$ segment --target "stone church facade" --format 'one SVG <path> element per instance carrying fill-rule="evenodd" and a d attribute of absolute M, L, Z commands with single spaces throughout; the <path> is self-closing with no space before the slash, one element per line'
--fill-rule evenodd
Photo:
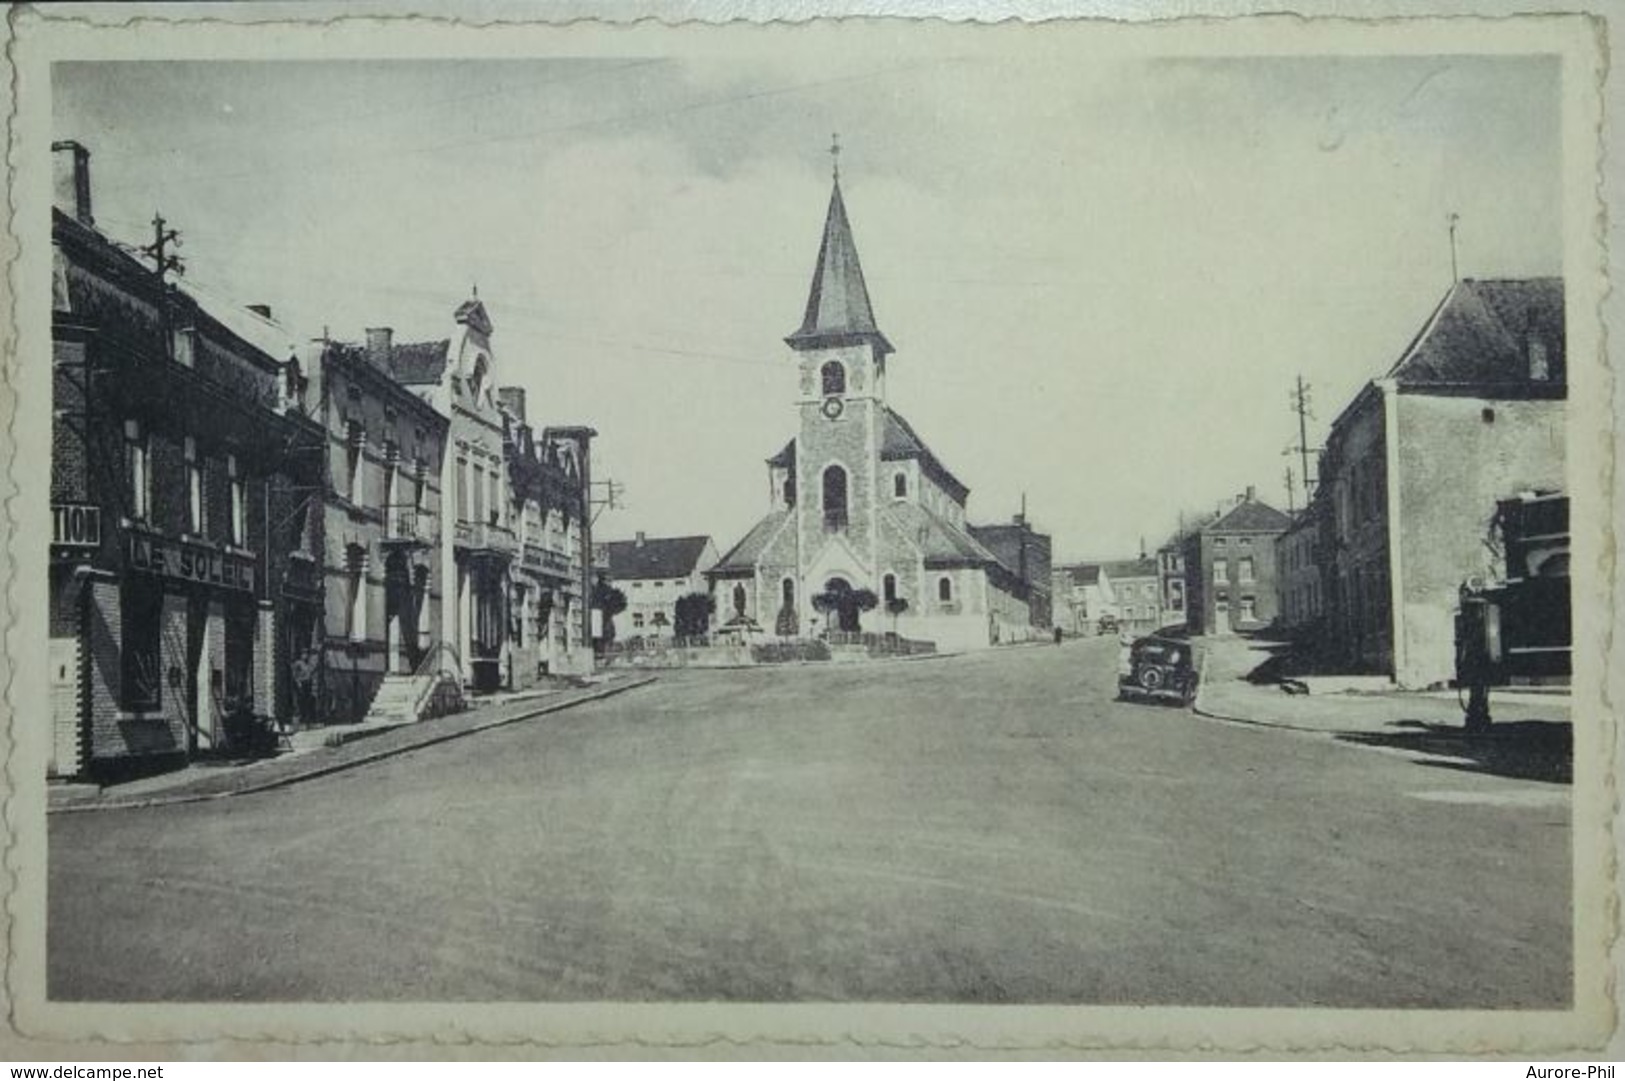
<path fill-rule="evenodd" d="M 768 461 L 772 505 L 767 515 L 724 555 L 710 574 L 719 625 L 749 621 L 784 636 L 812 636 L 826 631 L 894 631 L 906 637 L 935 641 L 940 648 L 974 648 L 1030 637 L 1029 585 L 973 536 L 966 519 L 967 486 L 950 471 L 886 399 L 886 373 L 893 347 L 876 325 L 837 176 L 802 326 L 786 339 L 799 367 L 798 434 Z M 812 599 L 841 590 L 872 591 L 879 603 L 866 612 L 817 611 Z"/>

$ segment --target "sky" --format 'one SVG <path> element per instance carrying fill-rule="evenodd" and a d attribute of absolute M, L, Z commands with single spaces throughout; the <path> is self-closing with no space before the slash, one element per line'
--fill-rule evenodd
<path fill-rule="evenodd" d="M 1538 57 L 1149 58 L 1107 62 L 877 54 L 800 56 L 779 44 L 759 57 L 305 62 L 113 62 L 58 64 L 53 71 L 53 134 L 90 147 L 97 227 L 118 240 L 146 243 L 155 210 L 182 234 L 187 284 L 209 305 L 268 303 L 293 338 L 361 339 L 367 326 L 393 326 L 398 341 L 451 337 L 451 313 L 476 284 L 493 320 L 496 379 L 527 387 L 533 425 L 589 423 L 598 430 L 594 473 L 624 486 L 623 507 L 602 513 L 599 536 L 710 534 L 725 551 L 768 509 L 765 459 L 795 433 L 795 361 L 782 339 L 800 324 L 829 195 L 831 133 L 840 132 L 842 188 L 879 325 L 894 345 L 887 396 L 969 488 L 972 521 L 1006 521 L 1023 503 L 1062 559 L 1126 557 L 1250 485 L 1283 510 L 1297 427 L 1288 396 L 1298 375 L 1312 387 L 1311 445 L 1363 383 L 1389 368 L 1452 283 L 1447 215 L 1458 213 L 1457 254 L 1463 278 L 1555 276 L 1562 268 L 1558 60 Z"/>

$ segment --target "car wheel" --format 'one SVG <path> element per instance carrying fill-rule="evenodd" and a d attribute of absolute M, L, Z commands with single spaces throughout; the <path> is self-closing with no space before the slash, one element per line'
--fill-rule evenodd
<path fill-rule="evenodd" d="M 1164 683 L 1164 674 L 1160 668 L 1149 666 L 1142 669 L 1138 675 L 1139 685 L 1148 691 L 1156 691 L 1162 688 Z"/>

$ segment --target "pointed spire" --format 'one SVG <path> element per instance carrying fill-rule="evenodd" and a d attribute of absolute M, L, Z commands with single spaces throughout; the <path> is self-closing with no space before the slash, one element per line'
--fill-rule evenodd
<path fill-rule="evenodd" d="M 883 356 L 893 352 L 893 347 L 877 327 L 845 208 L 839 181 L 838 157 L 840 149 L 837 137 L 830 151 L 835 160 L 834 181 L 821 243 L 802 326 L 785 341 L 794 349 L 809 349 L 867 341 Z"/>

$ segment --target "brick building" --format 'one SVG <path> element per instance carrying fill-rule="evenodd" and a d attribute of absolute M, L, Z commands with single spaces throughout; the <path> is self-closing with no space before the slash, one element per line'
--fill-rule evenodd
<path fill-rule="evenodd" d="M 1015 515 L 1010 523 L 967 526 L 971 535 L 991 552 L 1027 586 L 1030 626 L 1046 631 L 1053 627 L 1052 564 L 1052 538 L 1035 530 L 1023 512 Z"/>
<path fill-rule="evenodd" d="M 293 667 L 320 631 L 320 515 L 300 513 L 321 485 L 320 428 L 303 413 L 304 387 L 289 337 L 270 321 L 268 309 L 208 309 L 96 230 L 92 212 L 88 151 L 74 142 L 56 143 L 58 185 L 53 213 L 53 435 L 51 493 L 56 530 L 51 549 L 49 626 L 54 732 L 50 770 L 54 775 L 96 775 L 179 762 L 199 754 L 256 743 L 299 714 Z"/>

